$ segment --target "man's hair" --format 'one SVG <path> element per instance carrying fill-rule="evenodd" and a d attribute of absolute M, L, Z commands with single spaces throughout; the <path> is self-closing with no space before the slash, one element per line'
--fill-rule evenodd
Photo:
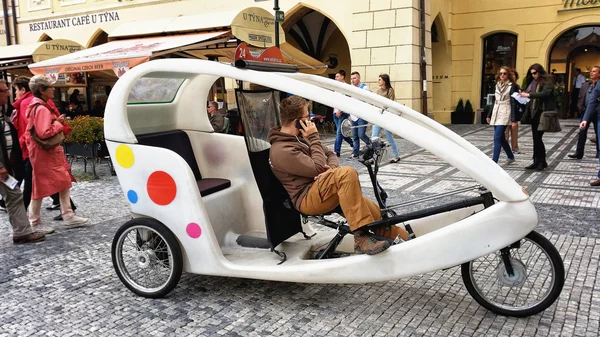
<path fill-rule="evenodd" d="M 218 103 L 214 101 L 209 101 L 208 104 L 209 105 L 218 110 Z"/>
<path fill-rule="evenodd" d="M 354 71 L 350 74 L 353 75 L 358 75 L 356 76 L 361 77 L 360 73 L 356 71 Z"/>
<path fill-rule="evenodd" d="M 13 82 L 13 86 L 16 86 L 19 90 L 23 89 L 27 92 L 31 91 L 29 85 L 30 78 L 29 77 L 19 76 Z"/>
<path fill-rule="evenodd" d="M 597 71 L 600 71 L 600 66 L 598 65 L 594 65 L 596 66 L 592 66 L 590 70 L 595 68 L 599 70 Z"/>
<path fill-rule="evenodd" d="M 307 100 L 299 96 L 291 96 L 284 99 L 280 102 L 280 112 L 281 120 L 283 125 L 288 125 L 297 119 L 302 118 L 305 108 L 308 104 Z"/>
<path fill-rule="evenodd" d="M 337 74 L 339 74 L 345 78 L 346 76 L 346 72 L 342 69 L 338 71 L 337 70 Z"/>
<path fill-rule="evenodd" d="M 577 72 L 581 73 L 581 69 L 579 68 L 575 68 L 575 72 Z"/>

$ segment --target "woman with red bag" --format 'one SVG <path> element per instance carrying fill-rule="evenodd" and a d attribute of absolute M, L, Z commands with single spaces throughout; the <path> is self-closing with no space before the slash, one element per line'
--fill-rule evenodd
<path fill-rule="evenodd" d="M 71 206 L 70 197 L 70 188 L 75 180 L 70 172 L 70 168 L 60 144 L 67 130 L 64 115 L 58 115 L 58 111 L 48 103 L 54 95 L 53 80 L 43 75 L 37 75 L 31 78 L 29 85 L 34 97 L 26 110 L 27 122 L 25 139 L 32 168 L 32 198 L 29 213 L 29 219 L 34 228 L 41 226 L 40 212 L 43 198 L 58 192 L 60 201 L 61 212 L 66 228 L 75 228 L 83 225 L 89 220 L 75 215 Z"/>

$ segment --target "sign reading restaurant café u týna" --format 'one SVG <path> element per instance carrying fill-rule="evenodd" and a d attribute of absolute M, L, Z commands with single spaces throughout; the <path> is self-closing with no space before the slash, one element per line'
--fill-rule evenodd
<path fill-rule="evenodd" d="M 578 10 L 594 8 L 600 8 L 600 0 L 564 0 L 564 9 L 560 10 L 559 11 L 559 12 L 575 10 Z"/>
<path fill-rule="evenodd" d="M 119 13 L 116 11 L 110 11 L 101 13 L 87 14 L 78 16 L 54 19 L 39 22 L 29 23 L 29 29 L 31 32 L 36 31 L 42 31 L 55 29 L 75 27 L 79 26 L 116 21 L 120 21 Z"/>

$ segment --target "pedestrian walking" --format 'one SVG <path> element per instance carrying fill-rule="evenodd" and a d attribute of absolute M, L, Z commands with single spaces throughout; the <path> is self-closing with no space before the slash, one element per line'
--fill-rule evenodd
<path fill-rule="evenodd" d="M 10 184 L 11 180 L 16 178 L 18 169 L 24 170 L 18 138 L 16 130 L 9 121 L 5 119 L 3 108 L 5 104 L 7 104 L 10 93 L 7 84 L 4 80 L 0 79 L 0 128 L 2 131 L 0 138 L 0 173 L 0 194 L 5 202 L 6 207 L 13 233 L 13 244 L 38 242 L 45 239 L 45 234 L 34 232 L 28 220 L 26 212 L 23 203 L 23 196 L 19 187 L 15 184 Z"/>
<path fill-rule="evenodd" d="M 56 143 L 56 138 L 63 133 L 65 121 L 64 115 L 56 117 L 47 101 L 54 97 L 53 81 L 49 77 L 42 75 L 37 75 L 31 78 L 29 85 L 34 97 L 27 109 L 26 115 L 28 119 L 26 141 L 32 167 L 32 198 L 29 213 L 29 219 L 33 227 L 38 227 L 44 230 L 44 226 L 41 222 L 40 213 L 43 198 L 58 192 L 60 201 L 61 212 L 66 228 L 72 228 L 79 227 L 85 224 L 88 220 L 74 214 L 70 201 L 70 189 L 74 180 L 72 176 L 61 145 L 57 144 L 52 147 L 43 146 L 44 141 Z"/>
<path fill-rule="evenodd" d="M 581 123 L 584 119 L 584 114 L 588 105 L 590 104 L 592 94 L 600 78 L 600 67 L 594 66 L 590 71 L 590 80 L 582 85 L 578 98 L 578 108 L 581 113 Z M 590 124 L 594 125 L 593 129 L 597 139 L 598 131 L 598 122 L 596 114 L 592 114 L 588 124 L 587 122 L 584 129 L 580 129 L 575 153 L 567 155 L 569 158 L 576 159 L 582 159 L 584 154 L 585 147 L 585 143 L 587 139 L 587 135 Z M 598 157 L 599 149 L 598 142 L 595 143 L 596 151 L 596 157 Z"/>
<path fill-rule="evenodd" d="M 353 147 L 353 153 L 351 158 L 358 158 L 360 147 L 360 140 L 363 140 L 367 146 L 371 143 L 370 138 L 366 135 L 366 131 L 368 122 L 353 115 L 349 115 L 352 121 Z M 355 71 L 351 73 L 351 84 L 359 88 L 369 91 L 371 91 L 367 85 L 361 82 L 361 78 L 360 73 Z"/>
<path fill-rule="evenodd" d="M 395 94 L 394 90 L 391 85 L 390 78 L 388 74 L 380 74 L 378 81 L 379 88 L 376 93 L 393 101 L 395 100 Z M 400 160 L 398 148 L 393 133 L 387 130 L 384 130 L 386 138 L 392 149 L 393 157 L 390 161 L 390 163 L 396 163 Z M 372 130 L 371 137 L 379 137 L 379 135 L 382 130 L 381 126 L 373 125 Z"/>
<path fill-rule="evenodd" d="M 600 115 L 600 86 L 596 81 L 596 84 L 591 92 L 586 108 L 582 122 L 580 124 L 580 130 L 586 129 L 593 118 L 595 118 L 598 122 Z M 591 186 L 600 186 L 600 170 L 597 175 L 598 179 L 595 180 L 590 183 Z M 598 69 L 598 66 L 593 67 Z"/>
<path fill-rule="evenodd" d="M 514 155 L 508 142 L 505 136 L 505 132 L 517 112 L 516 99 L 511 96 L 516 92 L 516 87 L 514 84 L 514 78 L 509 67 L 502 66 L 496 76 L 495 99 L 487 119 L 487 123 L 494 126 L 494 141 L 493 158 L 494 162 L 498 162 L 501 150 L 504 149 L 508 157 L 507 164 L 512 164 L 515 160 Z"/>
<path fill-rule="evenodd" d="M 540 119 L 542 112 L 555 110 L 555 103 L 553 94 L 554 88 L 553 78 L 547 74 L 542 65 L 536 63 L 529 67 L 526 79 L 526 88 L 525 92 L 520 93 L 520 96 L 529 98 L 530 100 L 527 104 L 524 118 L 531 122 L 533 142 L 533 163 L 525 168 L 541 171 L 547 167 L 545 146 L 542 139 L 544 132 L 538 130 Z"/>
<path fill-rule="evenodd" d="M 511 114 L 511 126 L 507 127 L 505 132 L 506 140 L 510 140 L 511 149 L 514 154 L 520 153 L 520 151 L 518 143 L 519 123 L 525 110 L 526 106 L 525 104 L 520 104 L 517 100 L 516 104 L 517 110 L 515 114 Z M 515 88 L 515 92 L 520 93 L 522 90 L 518 82 L 519 78 L 519 74 L 513 69 L 510 70 L 513 75 L 514 80 L 513 85 Z"/>
<path fill-rule="evenodd" d="M 336 136 L 334 146 L 334 151 L 337 157 L 340 157 L 342 141 L 346 141 L 353 148 L 353 143 L 352 138 L 342 135 L 342 122 L 346 119 L 350 117 L 350 115 L 334 107 L 333 114 L 333 119 L 336 129 Z M 335 75 L 335 80 L 340 82 L 345 83 L 346 72 L 343 70 L 339 70 Z"/>

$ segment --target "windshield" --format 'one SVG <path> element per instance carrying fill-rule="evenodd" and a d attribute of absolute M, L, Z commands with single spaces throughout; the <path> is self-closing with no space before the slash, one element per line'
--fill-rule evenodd
<path fill-rule="evenodd" d="M 128 100 L 128 104 L 160 103 L 169 103 L 173 101 L 180 87 L 185 79 L 177 78 L 163 78 L 143 77 L 135 82 L 129 94 Z"/>

